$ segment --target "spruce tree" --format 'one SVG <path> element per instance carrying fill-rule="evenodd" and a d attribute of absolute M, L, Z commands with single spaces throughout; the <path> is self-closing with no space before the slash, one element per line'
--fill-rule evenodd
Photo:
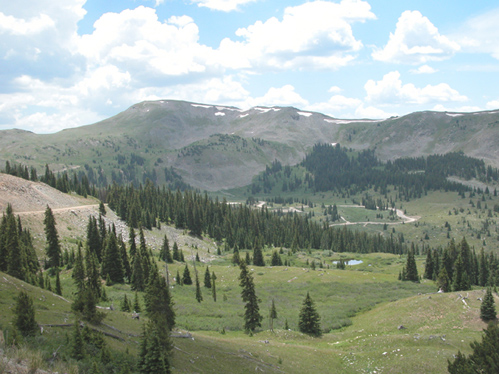
<path fill-rule="evenodd" d="M 116 235 L 112 232 L 107 235 L 105 243 L 104 250 L 102 265 L 102 275 L 104 278 L 108 276 L 112 283 L 123 283 L 124 279 L 124 276 L 122 260 L 122 255 L 118 243 Z"/>
<path fill-rule="evenodd" d="M 259 246 L 255 248 L 253 254 L 253 264 L 256 266 L 265 266 L 265 261 L 264 261 L 262 249 Z"/>
<path fill-rule="evenodd" d="M 480 318 L 486 322 L 493 321 L 495 321 L 497 317 L 496 314 L 495 303 L 494 298 L 492 292 L 490 288 L 487 288 L 487 290 L 481 305 L 480 312 Z"/>
<path fill-rule="evenodd" d="M 140 313 L 141 312 L 141 308 L 138 295 L 138 294 L 137 290 L 135 293 L 134 300 L 133 309 L 136 313 Z"/>
<path fill-rule="evenodd" d="M 263 318 L 260 314 L 259 311 L 258 299 L 256 295 L 254 283 L 252 275 L 249 272 L 245 262 L 243 260 L 240 264 L 240 270 L 241 270 L 239 278 L 242 289 L 241 297 L 244 303 L 245 301 L 245 310 L 244 319 L 245 321 L 244 328 L 247 333 L 253 333 L 256 328 L 261 326 L 261 322 Z"/>
<path fill-rule="evenodd" d="M 269 314 L 270 328 L 271 331 L 273 331 L 273 321 L 278 318 L 277 311 L 275 305 L 274 299 L 272 299 L 272 302 Z"/>
<path fill-rule="evenodd" d="M 48 205 L 47 206 L 45 212 L 44 224 L 45 228 L 44 228 L 47 241 L 46 252 L 48 259 L 48 267 L 57 267 L 61 265 L 61 250 L 57 231 L 56 226 L 56 222 L 54 217 L 52 211 Z"/>
<path fill-rule="evenodd" d="M 451 283 L 446 270 L 445 266 L 442 266 L 439 273 L 438 272 L 437 283 L 437 287 L 444 292 L 448 292 L 451 291 Z"/>
<path fill-rule="evenodd" d="M 211 288 L 211 278 L 210 273 L 207 265 L 206 268 L 204 278 L 204 287 L 209 288 Z"/>
<path fill-rule="evenodd" d="M 407 260 L 407 261 L 405 269 L 405 276 L 401 279 L 408 281 L 419 282 L 419 277 L 416 263 L 414 255 L 414 248 L 412 248 L 408 251 Z"/>
<path fill-rule="evenodd" d="M 181 259 L 178 246 L 176 242 L 174 242 L 173 247 L 173 256 L 172 254 L 173 260 L 177 261 L 181 261 Z"/>
<path fill-rule="evenodd" d="M 195 297 L 199 304 L 202 300 L 203 302 L 202 291 L 201 293 L 200 283 L 198 277 L 197 270 L 195 273 L 195 277 L 196 293 Z"/>
<path fill-rule="evenodd" d="M 126 294 L 125 293 L 120 306 L 121 311 L 126 312 L 131 312 L 130 303 L 128 299 Z"/>
<path fill-rule="evenodd" d="M 58 295 L 62 296 L 62 289 L 60 279 L 60 273 L 59 269 L 56 269 L 56 280 L 55 293 Z"/>
<path fill-rule="evenodd" d="M 160 255 L 160 259 L 166 262 L 167 263 L 173 263 L 173 258 L 169 247 L 169 243 L 166 234 L 163 239 L 162 248 L 161 246 Z"/>
<path fill-rule="evenodd" d="M 299 315 L 299 321 L 298 325 L 299 327 L 299 331 L 303 333 L 318 337 L 322 335 L 320 324 L 320 317 L 317 311 L 316 311 L 314 303 L 309 294 L 308 291 L 304 300 L 302 308 Z"/>
<path fill-rule="evenodd" d="M 144 374 L 171 374 L 170 362 L 171 350 L 171 345 L 169 341 L 169 335 L 161 325 L 161 324 L 155 321 L 149 321 L 144 328 L 144 329 L 141 339 L 141 345 L 138 365 L 139 373 Z"/>
<path fill-rule="evenodd" d="M 212 296 L 215 303 L 217 298 L 216 291 L 216 284 L 215 282 L 217 278 L 214 272 L 212 272 L 211 280 L 212 290 Z"/>
<path fill-rule="evenodd" d="M 182 279 L 182 283 L 185 285 L 192 285 L 192 278 L 191 278 L 189 269 L 187 264 L 186 263 L 184 270 Z"/>
<path fill-rule="evenodd" d="M 182 276 L 181 278 L 178 268 L 175 280 L 176 278 L 176 283 L 180 286 L 182 286 L 183 285 L 182 280 Z"/>
<path fill-rule="evenodd" d="M 38 325 L 35 319 L 35 308 L 33 302 L 33 300 L 25 291 L 21 290 L 17 297 L 16 302 L 14 309 L 14 324 L 19 332 L 25 337 L 30 336 L 34 336 L 38 330 Z"/>
<path fill-rule="evenodd" d="M 74 360 L 79 360 L 83 359 L 85 355 L 84 348 L 84 341 L 81 334 L 78 320 L 76 319 L 73 326 L 72 338 L 70 344 L 70 352 L 71 358 L 76 359 Z"/>
<path fill-rule="evenodd" d="M 467 357 L 459 351 L 453 363 L 448 360 L 448 371 L 450 374 L 495 373 L 499 373 L 499 329 L 496 323 L 489 323 L 489 324 L 482 337 L 482 342 L 473 341 L 470 345 L 473 350 L 472 354 Z"/>

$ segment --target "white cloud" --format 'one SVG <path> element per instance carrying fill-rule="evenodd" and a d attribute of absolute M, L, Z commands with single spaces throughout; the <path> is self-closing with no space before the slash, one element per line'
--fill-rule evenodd
<path fill-rule="evenodd" d="M 453 89 L 447 83 L 442 83 L 435 85 L 428 85 L 422 88 L 418 88 L 412 83 L 403 84 L 400 78 L 400 74 L 397 70 L 384 75 L 382 80 L 378 81 L 370 80 L 364 86 L 367 94 L 366 101 L 379 104 L 424 104 L 440 102 L 461 101 L 466 101 L 467 97 L 459 94 L 459 92 Z"/>
<path fill-rule="evenodd" d="M 464 52 L 477 53 L 486 53 L 492 55 L 494 58 L 499 59 L 499 30 L 498 26 L 499 14 L 499 8 L 495 9 L 480 15 L 470 18 L 459 31 L 452 36 L 457 40 L 459 40 Z"/>
<path fill-rule="evenodd" d="M 423 64 L 432 61 L 439 61 L 450 57 L 461 49 L 459 44 L 440 34 L 437 28 L 425 17 L 418 11 L 404 11 L 397 22 L 395 33 L 390 33 L 389 41 L 383 49 L 376 50 L 372 53 L 372 57 L 376 60 L 394 63 Z"/>
<path fill-rule="evenodd" d="M 198 4 L 199 7 L 205 7 L 209 8 L 213 10 L 224 11 L 226 12 L 238 10 L 239 6 L 256 1 L 257 0 L 191 0 L 192 3 Z"/>
<path fill-rule="evenodd" d="M 55 25 L 54 21 L 46 14 L 42 14 L 27 21 L 24 19 L 17 18 L 0 12 L 0 33 L 6 33 L 16 35 L 26 35 L 37 34 L 44 30 L 49 28 L 53 28 Z"/>
<path fill-rule="evenodd" d="M 440 104 L 436 104 L 432 109 L 432 110 L 442 112 L 459 112 L 463 113 L 470 112 L 476 112 L 481 111 L 484 109 L 477 106 L 465 106 L 451 107 Z"/>
<path fill-rule="evenodd" d="M 427 65 L 423 65 L 419 67 L 417 68 L 419 69 L 414 69 L 410 70 L 411 73 L 416 74 L 432 74 L 437 72 L 437 70 Z"/>
<path fill-rule="evenodd" d="M 499 99 L 495 100 L 492 100 L 486 103 L 486 108 L 490 110 L 491 109 L 499 109 Z"/>
<path fill-rule="evenodd" d="M 347 64 L 355 58 L 355 53 L 363 47 L 362 43 L 354 38 L 351 26 L 352 22 L 362 22 L 375 18 L 367 2 L 359 0 L 343 0 L 340 4 L 323 1 L 308 2 L 298 6 L 286 8 L 282 20 L 273 17 L 264 22 L 259 21 L 248 27 L 238 29 L 236 35 L 244 41 L 234 41 L 227 38 L 221 42 L 219 50 L 223 61 L 229 60 L 228 65 L 233 68 L 249 68 L 296 69 L 304 68 L 321 69 L 336 69 Z"/>
<path fill-rule="evenodd" d="M 302 108 L 308 105 L 308 101 L 303 98 L 296 92 L 294 87 L 288 84 L 278 88 L 272 87 L 262 96 L 257 98 L 249 99 L 248 98 L 246 107 L 263 106 L 293 106 L 298 108 Z"/>
<path fill-rule="evenodd" d="M 305 108 L 308 110 L 315 111 L 335 117 L 342 117 L 349 116 L 349 113 L 353 114 L 356 108 L 363 104 L 360 99 L 353 98 L 349 98 L 342 95 L 333 95 L 327 102 L 317 103 L 310 105 Z"/>
<path fill-rule="evenodd" d="M 339 87 L 337 86 L 333 86 L 327 91 L 330 93 L 338 93 L 342 91 L 343 90 Z"/>

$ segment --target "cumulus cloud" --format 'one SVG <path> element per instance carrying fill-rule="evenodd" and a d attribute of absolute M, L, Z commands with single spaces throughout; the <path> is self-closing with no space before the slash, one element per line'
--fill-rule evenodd
<path fill-rule="evenodd" d="M 255 98 L 248 99 L 245 106 L 250 107 L 262 105 L 263 106 L 293 106 L 298 108 L 302 108 L 308 106 L 308 101 L 300 96 L 295 90 L 293 86 L 288 84 L 278 88 L 272 86 L 263 96 Z"/>
<path fill-rule="evenodd" d="M 257 0 L 191 0 L 193 3 L 198 4 L 199 7 L 206 7 L 215 10 L 228 12 L 238 10 L 240 6 L 249 3 L 256 1 Z"/>
<path fill-rule="evenodd" d="M 463 51 L 474 53 L 486 53 L 492 55 L 494 58 L 499 59 L 499 28 L 496 26 L 499 18 L 499 7 L 493 10 L 471 18 L 467 21 L 459 31 L 452 35 L 462 45 Z"/>
<path fill-rule="evenodd" d="M 298 6 L 286 8 L 282 20 L 272 17 L 264 22 L 259 21 L 248 27 L 238 29 L 236 34 L 243 41 L 234 41 L 228 38 L 224 39 L 220 45 L 221 58 L 229 63 L 231 68 L 251 68 L 292 69 L 310 68 L 319 69 L 336 69 L 347 64 L 355 58 L 355 52 L 359 51 L 363 46 L 361 41 L 355 39 L 352 32 L 351 23 L 364 21 L 375 18 L 367 2 L 359 0 L 343 0 L 340 4 L 322 1 L 308 2 Z"/>
<path fill-rule="evenodd" d="M 423 65 L 415 69 L 409 70 L 414 74 L 429 74 L 436 73 L 437 71 L 437 70 L 427 65 Z"/>
<path fill-rule="evenodd" d="M 368 80 L 364 87 L 367 95 L 365 99 L 369 102 L 379 104 L 424 104 L 442 102 L 466 101 L 467 97 L 461 94 L 457 91 L 453 89 L 446 83 L 442 83 L 435 85 L 428 85 L 422 88 L 417 87 L 411 83 L 403 84 L 400 78 L 400 73 L 396 70 L 385 75 L 381 81 Z"/>
<path fill-rule="evenodd" d="M 458 43 L 439 33 L 438 29 L 425 17 L 418 11 L 404 11 L 400 17 L 397 23 L 395 32 L 390 34 L 389 40 L 383 49 L 377 49 L 372 54 L 373 59 L 380 61 L 396 63 L 417 64 L 424 64 L 430 61 L 439 61 L 450 57 L 461 49 Z"/>

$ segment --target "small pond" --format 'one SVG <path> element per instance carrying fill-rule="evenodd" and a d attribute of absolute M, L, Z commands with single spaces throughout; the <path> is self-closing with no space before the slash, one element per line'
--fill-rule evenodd
<path fill-rule="evenodd" d="M 363 263 L 363 261 L 361 260 L 350 260 L 345 262 L 345 265 L 357 265 Z M 333 261 L 332 263 L 336 265 L 339 262 L 337 261 Z"/>

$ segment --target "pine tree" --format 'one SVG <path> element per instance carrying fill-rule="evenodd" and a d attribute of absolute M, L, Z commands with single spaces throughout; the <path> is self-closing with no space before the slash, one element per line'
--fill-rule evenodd
<path fill-rule="evenodd" d="M 197 270 L 195 273 L 195 277 L 196 293 L 195 297 L 199 304 L 202 300 L 203 301 L 202 293 L 201 292 L 200 283 L 198 277 Z"/>
<path fill-rule="evenodd" d="M 126 312 L 130 312 L 131 310 L 130 303 L 128 299 L 126 294 L 124 294 L 124 297 L 121 303 L 120 310 Z"/>
<path fill-rule="evenodd" d="M 45 211 L 45 216 L 44 221 L 46 238 L 47 242 L 46 252 L 48 259 L 48 267 L 57 267 L 61 265 L 61 251 L 56 225 L 55 219 L 52 212 L 48 204 Z"/>
<path fill-rule="evenodd" d="M 177 261 L 181 261 L 179 250 L 178 246 L 176 242 L 174 242 L 173 247 L 173 260 Z"/>
<path fill-rule="evenodd" d="M 204 279 L 204 287 L 209 288 L 211 288 L 211 278 L 209 270 L 207 265 L 205 272 Z"/>
<path fill-rule="evenodd" d="M 442 266 L 438 275 L 437 280 L 437 287 L 444 292 L 449 292 L 451 289 L 451 284 L 445 266 Z"/>
<path fill-rule="evenodd" d="M 253 333 L 256 328 L 261 326 L 261 322 L 263 318 L 259 313 L 259 309 L 258 300 L 256 295 L 254 283 L 252 275 L 250 274 L 244 261 L 242 261 L 240 265 L 240 270 L 241 270 L 239 278 L 242 289 L 241 297 L 244 303 L 245 301 L 245 311 L 244 318 L 245 322 L 244 327 L 245 331 L 249 333 Z"/>
<path fill-rule="evenodd" d="M 84 343 L 81 332 L 80 333 L 80 328 L 78 320 L 75 320 L 73 327 L 72 340 L 71 338 L 70 347 L 70 354 L 72 358 L 76 360 L 80 360 L 84 358 L 85 354 L 84 349 Z"/>
<path fill-rule="evenodd" d="M 17 297 L 16 302 L 14 309 L 14 324 L 19 332 L 24 336 L 34 336 L 38 329 L 38 325 L 35 319 L 35 308 L 33 304 L 33 299 L 24 291 L 20 291 Z"/>
<path fill-rule="evenodd" d="M 262 249 L 258 246 L 254 249 L 253 256 L 253 264 L 256 266 L 265 266 L 265 261 L 264 261 Z"/>
<path fill-rule="evenodd" d="M 432 252 L 429 248 L 427 255 L 425 263 L 425 269 L 424 276 L 422 276 L 426 279 L 432 279 L 434 271 Z"/>
<path fill-rule="evenodd" d="M 138 295 L 138 294 L 137 290 L 135 293 L 134 300 L 133 309 L 136 313 L 140 313 L 141 312 L 141 308 Z"/>
<path fill-rule="evenodd" d="M 270 326 L 270 330 L 273 331 L 273 321 L 278 318 L 277 311 L 275 305 L 274 299 L 272 299 L 272 302 L 269 314 Z"/>
<path fill-rule="evenodd" d="M 490 323 L 484 332 L 481 343 L 475 341 L 470 344 L 473 351 L 473 353 L 467 357 L 459 351 L 453 363 L 448 360 L 448 371 L 450 374 L 495 373 L 499 373 L 499 329 L 496 323 Z"/>
<path fill-rule="evenodd" d="M 154 321 L 149 321 L 144 328 L 144 329 L 141 339 L 141 344 L 138 367 L 141 374 L 171 374 L 170 363 L 170 349 L 169 336 L 165 329 L 161 328 L 161 324 Z"/>
<path fill-rule="evenodd" d="M 419 282 L 419 277 L 416 263 L 414 255 L 414 248 L 412 248 L 408 251 L 407 260 L 407 261 L 405 269 L 405 276 L 401 279 L 408 281 Z"/>
<path fill-rule="evenodd" d="M 60 279 L 60 273 L 59 269 L 56 269 L 56 280 L 55 293 L 58 295 L 62 296 L 62 289 Z"/>
<path fill-rule="evenodd" d="M 471 287 L 469 280 L 467 271 L 466 271 L 464 262 L 463 262 L 461 254 L 459 254 L 455 262 L 454 267 L 454 276 L 452 282 L 452 291 L 458 291 L 469 290 Z"/>
<path fill-rule="evenodd" d="M 123 283 L 124 279 L 124 276 L 122 260 L 122 255 L 119 247 L 118 246 L 118 242 L 115 234 L 112 232 L 107 235 L 105 243 L 104 250 L 102 265 L 102 276 L 105 277 L 109 276 L 112 283 Z"/>
<path fill-rule="evenodd" d="M 177 269 L 176 279 L 176 283 L 180 286 L 184 285 L 183 284 L 182 282 L 182 278 L 179 273 L 179 270 Z"/>
<path fill-rule="evenodd" d="M 215 303 L 217 298 L 216 291 L 216 284 L 215 282 L 217 278 L 214 272 L 212 272 L 211 280 L 212 290 L 212 296 Z"/>
<path fill-rule="evenodd" d="M 486 322 L 491 321 L 495 321 L 497 317 L 496 314 L 495 303 L 494 298 L 492 292 L 490 288 L 487 288 L 487 290 L 484 298 L 481 305 L 480 312 L 480 318 Z"/>
<path fill-rule="evenodd" d="M 193 283 L 191 278 L 189 269 L 187 264 L 186 263 L 184 270 L 182 279 L 182 283 L 185 285 L 192 285 L 192 283 Z"/>
<path fill-rule="evenodd" d="M 298 324 L 300 332 L 308 334 L 313 336 L 320 337 L 322 333 L 320 325 L 320 317 L 317 311 L 316 311 L 314 303 L 309 294 L 308 291 L 306 297 L 304 300 L 302 308 L 299 315 L 299 322 Z"/>
<path fill-rule="evenodd" d="M 103 215 L 101 216 L 106 216 L 106 209 L 104 203 L 101 201 L 100 200 L 99 207 L 99 214 Z"/>
<path fill-rule="evenodd" d="M 169 247 L 169 243 L 166 234 L 163 239 L 162 248 L 161 246 L 160 255 L 160 259 L 166 262 L 167 263 L 173 263 L 173 258 Z"/>
<path fill-rule="evenodd" d="M 169 289 L 166 284 L 166 279 L 158 275 L 158 271 L 153 271 L 150 278 L 150 281 L 146 289 L 144 297 L 145 301 L 145 307 L 148 317 L 153 320 L 159 321 L 167 325 L 169 331 L 171 331 L 175 325 L 175 313 L 173 307 L 173 301 L 170 294 Z"/>

